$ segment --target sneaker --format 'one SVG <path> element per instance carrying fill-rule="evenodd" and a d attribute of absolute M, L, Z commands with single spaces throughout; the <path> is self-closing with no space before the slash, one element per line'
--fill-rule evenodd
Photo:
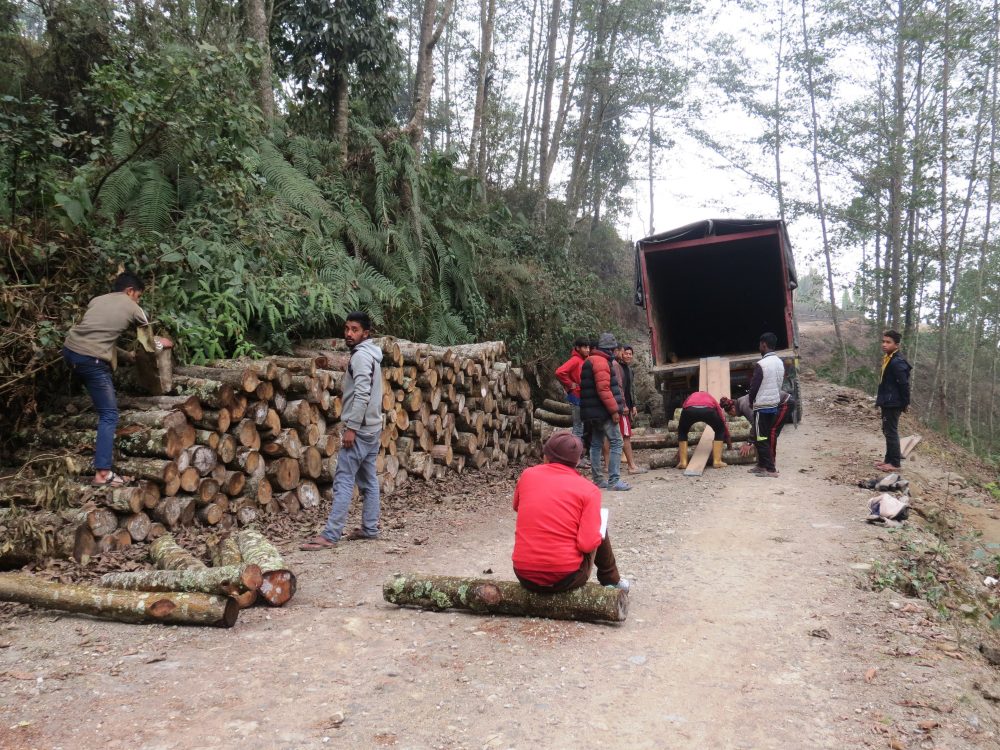
<path fill-rule="evenodd" d="M 758 474 L 762 472 L 763 470 L 762 468 L 758 466 L 754 466 L 754 467 L 748 470 L 748 473 L 754 474 Z"/>
<path fill-rule="evenodd" d="M 603 479 L 592 479 L 595 485 L 600 489 L 608 489 L 609 486 L 607 481 Z"/>
<path fill-rule="evenodd" d="M 777 478 L 781 475 L 777 471 L 773 471 L 761 470 L 754 475 L 763 478 Z"/>
<path fill-rule="evenodd" d="M 608 488 L 609 490 L 614 491 L 627 491 L 632 489 L 632 486 L 623 480 L 620 479 L 616 484 Z"/>

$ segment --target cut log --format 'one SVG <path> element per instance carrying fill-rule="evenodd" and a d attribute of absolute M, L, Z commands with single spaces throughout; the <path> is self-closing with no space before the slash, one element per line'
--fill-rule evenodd
<path fill-rule="evenodd" d="M 259 453 L 256 449 L 246 448 L 237 448 L 234 468 L 238 468 L 247 474 L 252 475 L 256 473 L 262 461 Z"/>
<path fill-rule="evenodd" d="M 304 399 L 298 399 L 296 400 L 289 400 L 280 414 L 280 420 L 282 425 L 289 427 L 305 426 L 313 422 L 313 408 L 311 404 Z"/>
<path fill-rule="evenodd" d="M 476 453 L 478 449 L 478 443 L 477 436 L 472 433 L 458 432 L 453 438 L 453 442 L 452 446 L 455 453 L 459 453 L 465 455 L 472 455 Z"/>
<path fill-rule="evenodd" d="M 189 466 L 180 472 L 179 481 L 180 489 L 187 494 L 195 491 L 201 482 L 201 477 L 197 469 L 192 466 Z"/>
<path fill-rule="evenodd" d="M 112 552 L 120 550 L 130 546 L 133 540 L 129 532 L 123 528 L 119 528 L 102 537 L 98 541 L 98 550 L 102 553 Z"/>
<path fill-rule="evenodd" d="M 200 477 L 204 477 L 210 474 L 218 464 L 218 457 L 216 451 L 204 445 L 195 445 L 185 451 L 185 456 L 178 459 L 178 465 L 181 466 L 187 465 L 196 469 Z"/>
<path fill-rule="evenodd" d="M 167 528 L 173 530 L 179 527 L 189 525 L 193 522 L 197 506 L 192 496 L 178 496 L 163 497 L 157 506 L 152 512 L 152 516 Z"/>
<path fill-rule="evenodd" d="M 243 493 L 246 483 L 246 475 L 240 471 L 225 471 L 224 477 L 220 482 L 220 487 L 223 492 L 230 497 L 236 497 Z"/>
<path fill-rule="evenodd" d="M 273 499 L 273 487 L 263 471 L 259 471 L 251 475 L 247 475 L 244 491 L 245 497 L 252 500 L 259 505 L 266 505 Z"/>
<path fill-rule="evenodd" d="M 174 375 L 174 391 L 183 396 L 195 396 L 203 405 L 213 409 L 226 408 L 232 408 L 236 403 L 236 393 L 232 385 L 214 380 L 210 380 Z"/>
<path fill-rule="evenodd" d="M 245 393 L 253 393 L 261 382 L 260 378 L 253 368 L 246 367 L 237 369 L 214 368 L 197 366 L 175 367 L 175 373 L 180 376 L 217 382 L 228 385 Z"/>
<path fill-rule="evenodd" d="M 266 473 L 267 479 L 282 490 L 292 490 L 299 484 L 300 478 L 300 473 L 298 461 L 292 458 L 279 458 L 267 464 Z"/>
<path fill-rule="evenodd" d="M 206 477 L 201 480 L 195 493 L 195 500 L 199 506 L 203 506 L 212 502 L 217 494 L 221 491 L 221 486 L 219 482 L 211 477 Z"/>
<path fill-rule="evenodd" d="M 319 450 L 310 446 L 302 450 L 302 454 L 298 460 L 300 471 L 300 477 L 305 477 L 309 479 L 316 479 L 320 477 L 323 467 L 323 457 Z"/>
<path fill-rule="evenodd" d="M 232 464 L 237 454 L 237 451 L 240 447 L 236 438 L 230 434 L 225 434 L 220 437 L 219 443 L 216 449 L 218 460 L 221 464 L 227 465 Z"/>
<path fill-rule="evenodd" d="M 194 593 L 175 593 L 123 591 L 93 586 L 70 585 L 44 581 L 22 574 L 0 574 L 0 600 L 24 603 L 34 606 L 75 613 L 124 622 L 204 625 L 230 627 L 237 621 L 239 610 L 237 602 L 231 598 Z"/>
<path fill-rule="evenodd" d="M 240 445 L 240 446 L 259 450 L 261 443 L 260 435 L 254 422 L 252 419 L 242 419 L 233 430 L 233 433 Z"/>
<path fill-rule="evenodd" d="M 261 453 L 266 459 L 286 457 L 298 460 L 302 454 L 302 444 L 298 434 L 295 429 L 288 428 L 283 430 L 273 439 L 262 442 L 260 449 Z"/>
<path fill-rule="evenodd" d="M 135 486 L 129 487 L 106 488 L 94 494 L 94 499 L 99 503 L 117 512 L 129 514 L 140 512 L 145 507 L 145 494 L 142 488 Z"/>
<path fill-rule="evenodd" d="M 303 480 L 299 485 L 296 491 L 299 503 L 301 508 L 309 509 L 318 507 L 321 501 L 322 496 L 317 486 L 314 482 L 307 480 Z"/>
<path fill-rule="evenodd" d="M 128 532 L 132 540 L 136 542 L 143 542 L 147 537 L 152 523 L 148 515 L 144 512 L 139 512 L 129 515 L 121 519 L 120 526 Z"/>
<path fill-rule="evenodd" d="M 161 429 L 146 429 L 127 434 L 116 434 L 115 446 L 127 455 L 149 457 L 160 457 L 176 459 L 180 452 L 195 444 L 195 428 L 191 425 L 187 424 L 182 427 L 167 430 Z"/>
<path fill-rule="evenodd" d="M 254 360 L 240 357 L 242 358 L 215 360 L 207 363 L 208 368 L 217 368 L 241 371 L 249 369 L 255 373 L 260 380 L 273 380 L 278 374 L 279 366 L 271 359 Z"/>
<path fill-rule="evenodd" d="M 203 524 L 209 526 L 213 526 L 220 523 L 225 513 L 225 509 L 219 505 L 212 502 L 197 509 L 196 514 L 197 519 Z"/>
<path fill-rule="evenodd" d="M 535 408 L 533 415 L 535 419 L 539 419 L 555 426 L 564 427 L 572 427 L 573 420 L 571 415 L 549 411 L 539 408 Z"/>
<path fill-rule="evenodd" d="M 242 557 L 239 551 L 239 548 L 234 537 L 230 536 L 220 540 L 218 536 L 214 536 L 207 544 L 214 568 L 216 567 L 239 566 L 242 562 Z"/>
<path fill-rule="evenodd" d="M 240 564 L 238 565 L 188 570 L 152 570 L 104 574 L 100 580 L 100 586 L 113 589 L 158 592 L 196 592 L 226 596 L 239 592 L 258 589 L 262 581 L 261 571 L 256 565 Z"/>
<path fill-rule="evenodd" d="M 179 474 L 176 465 L 173 461 L 151 458 L 124 458 L 115 462 L 115 469 L 121 474 L 155 482 L 160 485 L 165 495 L 176 494 L 179 488 L 178 480 Z"/>
<path fill-rule="evenodd" d="M 294 595 L 296 588 L 296 579 L 294 574 L 287 569 L 279 552 L 260 532 L 253 529 L 242 529 L 237 536 L 240 553 L 244 562 L 258 565 L 263 575 L 263 581 L 259 589 L 261 597 L 271 606 L 281 606 L 289 601 Z"/>
<path fill-rule="evenodd" d="M 119 413 L 118 427 L 121 431 L 130 426 L 136 426 L 150 428 L 168 429 L 185 426 L 189 417 L 180 410 L 124 410 Z M 94 412 L 89 411 L 82 414 L 71 416 L 60 414 L 47 416 L 43 421 L 44 426 L 48 428 L 67 430 L 96 429 L 99 421 L 99 416 Z"/>
<path fill-rule="evenodd" d="M 426 576 L 398 574 L 386 580 L 383 586 L 383 598 L 393 604 L 440 611 L 451 608 L 465 609 L 482 614 L 486 613 L 570 620 L 624 622 L 628 611 L 628 593 L 620 589 L 606 587 L 591 582 L 580 588 L 559 594 L 537 594 L 529 591 L 516 582 L 441 576 Z"/>
<path fill-rule="evenodd" d="M 192 420 L 196 427 L 212 430 L 220 433 L 224 433 L 228 431 L 231 425 L 232 417 L 230 410 L 226 408 L 222 408 L 214 411 L 205 411 L 202 418 L 197 420 Z"/>
<path fill-rule="evenodd" d="M 173 535 L 168 533 L 161 536 L 152 543 L 149 550 L 150 559 L 159 570 L 201 570 L 207 567 L 204 563 L 189 552 L 178 545 Z"/>
<path fill-rule="evenodd" d="M 120 409 L 139 410 L 180 410 L 190 419 L 196 421 L 202 418 L 203 408 L 197 396 L 189 395 L 161 396 L 138 396 L 118 395 L 117 401 Z"/>

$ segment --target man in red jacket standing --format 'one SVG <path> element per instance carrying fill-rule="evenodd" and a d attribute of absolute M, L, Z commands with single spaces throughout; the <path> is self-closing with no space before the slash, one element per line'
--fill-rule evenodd
<path fill-rule="evenodd" d="M 527 590 L 539 593 L 556 593 L 582 587 L 589 579 L 592 568 L 596 565 L 598 582 L 629 591 L 629 581 L 620 577 L 609 537 L 601 531 L 601 492 L 595 485 L 579 475 L 576 468 L 583 450 L 582 443 L 570 433 L 560 432 L 552 435 L 543 447 L 544 463 L 525 470 L 519 479 L 513 496 L 513 508 L 517 513 L 512 559 L 515 575 Z"/>
<path fill-rule="evenodd" d="M 580 393 L 581 371 L 583 365 L 591 351 L 589 338 L 583 337 L 577 337 L 574 343 L 572 352 L 568 360 L 555 370 L 555 375 L 566 391 L 566 399 L 572 406 L 572 417 L 573 421 L 572 434 L 581 440 L 584 433 L 583 425 L 580 415 Z"/>

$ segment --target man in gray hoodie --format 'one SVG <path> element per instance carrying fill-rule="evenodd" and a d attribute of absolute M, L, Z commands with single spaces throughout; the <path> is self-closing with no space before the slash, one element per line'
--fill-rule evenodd
<path fill-rule="evenodd" d="M 334 479 L 332 508 L 323 531 L 300 545 L 300 549 L 309 551 L 333 548 L 341 538 L 356 482 L 362 498 L 362 525 L 343 536 L 347 539 L 374 539 L 378 537 L 380 498 L 376 464 L 383 424 L 382 399 L 381 349 L 371 340 L 371 320 L 365 312 L 352 312 L 347 316 L 344 332 L 345 340 L 351 351 L 350 361 L 342 383 L 343 409 L 341 419 L 344 426 Z"/>

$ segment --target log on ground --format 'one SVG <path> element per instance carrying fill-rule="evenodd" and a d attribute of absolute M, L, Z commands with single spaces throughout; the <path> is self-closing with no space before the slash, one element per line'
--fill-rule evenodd
<path fill-rule="evenodd" d="M 279 552 L 259 531 L 252 529 L 242 529 L 237 536 L 237 542 L 242 559 L 246 563 L 256 564 L 262 570 L 263 580 L 259 592 L 262 598 L 272 606 L 281 606 L 289 601 L 294 595 L 297 585 L 295 575 L 285 567 L 285 563 Z"/>
<path fill-rule="evenodd" d="M 137 591 L 184 592 L 197 592 L 224 596 L 258 589 L 262 581 L 262 575 L 258 566 L 250 564 L 242 564 L 222 567 L 181 570 L 148 570 L 105 574 L 100 580 L 100 586 L 107 588 Z"/>
<path fill-rule="evenodd" d="M 581 588 L 558 594 L 538 594 L 528 591 L 517 582 L 442 576 L 424 576 L 409 574 L 398 574 L 386 580 L 383 586 L 383 599 L 394 604 L 434 610 L 454 608 L 470 610 L 474 612 L 572 620 L 624 622 L 627 616 L 628 606 L 628 593 L 618 588 L 607 588 L 595 583 L 589 583 Z"/>
<path fill-rule="evenodd" d="M 235 599 L 198 593 L 176 593 L 123 591 L 92 586 L 62 584 L 41 580 L 24 574 L 0 574 L 0 600 L 24 603 L 34 606 L 86 615 L 123 622 L 205 625 L 231 628 L 238 618 L 239 606 Z"/>
<path fill-rule="evenodd" d="M 208 567 L 203 562 L 194 557 L 191 553 L 179 546 L 172 534 L 166 534 L 156 539 L 150 546 L 149 552 L 150 558 L 157 568 L 163 570 L 202 570 Z"/>

